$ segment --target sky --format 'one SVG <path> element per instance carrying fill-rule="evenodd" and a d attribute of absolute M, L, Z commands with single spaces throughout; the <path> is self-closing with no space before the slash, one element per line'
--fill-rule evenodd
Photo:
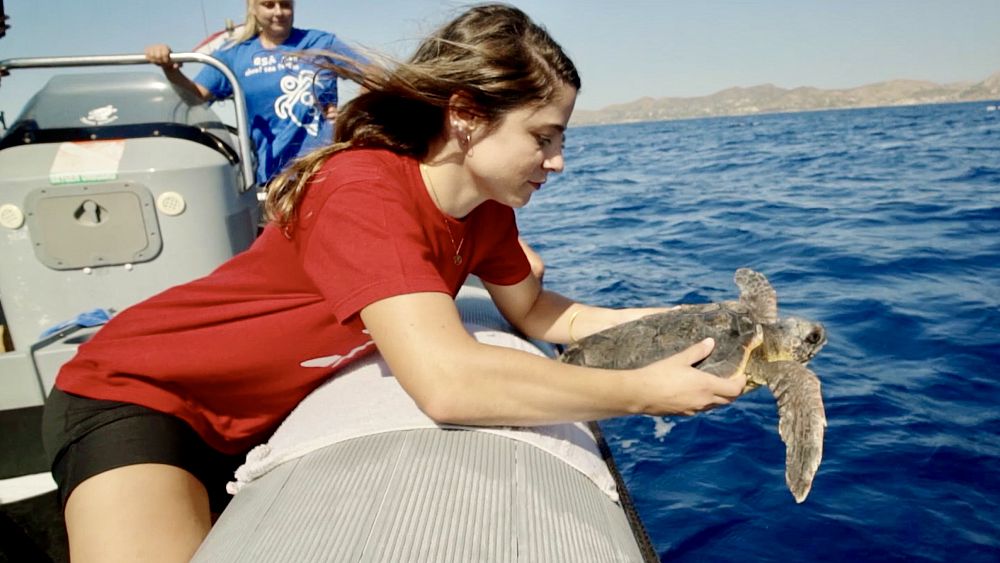
<path fill-rule="evenodd" d="M 782 87 L 848 88 L 891 79 L 915 79 L 945 83 L 982 80 L 1000 70 L 1000 0 L 511 0 L 550 32 L 575 62 L 584 82 L 576 108 L 593 110 L 646 97 L 688 97 L 708 95 L 726 88 L 770 83 Z M 224 27 L 227 18 L 240 23 L 245 16 L 245 0 L 2 0 L 12 23 L 6 37 L 0 40 L 0 59 L 66 55 L 136 54 L 148 43 L 164 42 L 177 51 L 190 50 L 209 34 Z M 296 26 L 330 30 L 348 42 L 398 58 L 407 58 L 420 38 L 471 4 L 452 0 L 296 0 Z M 57 70 L 18 69 L 0 80 L 0 105 L 9 126 L 33 93 Z M 187 65 L 185 72 L 194 73 L 198 65 Z M 342 100 L 355 91 L 348 85 Z"/>

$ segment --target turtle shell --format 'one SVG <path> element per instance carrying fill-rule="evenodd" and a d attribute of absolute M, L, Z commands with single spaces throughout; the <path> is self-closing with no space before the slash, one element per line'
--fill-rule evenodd
<path fill-rule="evenodd" d="M 728 377 L 744 369 L 750 353 L 761 343 L 762 331 L 744 306 L 738 303 L 713 303 L 701 305 L 684 305 L 666 312 L 647 316 L 589 336 L 567 347 L 560 359 L 567 363 L 610 369 L 635 369 L 672 355 L 708 337 L 712 337 L 716 343 L 712 353 L 695 367 L 721 377 Z"/>

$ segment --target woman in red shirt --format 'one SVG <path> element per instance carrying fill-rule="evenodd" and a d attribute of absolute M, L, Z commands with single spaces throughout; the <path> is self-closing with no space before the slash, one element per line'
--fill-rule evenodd
<path fill-rule="evenodd" d="M 569 365 L 519 351 L 479 343 L 464 329 L 453 299 L 468 275 L 478 275 L 505 318 L 528 336 L 561 344 L 656 311 L 652 309 L 611 309 L 582 305 L 542 288 L 518 242 L 514 212 L 563 167 L 563 138 L 581 82 L 574 65 L 547 33 L 518 10 L 501 4 L 471 8 L 424 41 L 410 61 L 387 69 L 347 70 L 367 89 L 340 112 L 335 143 L 291 164 L 271 185 L 266 206 L 271 222 L 253 246 L 205 277 L 161 293 L 120 313 L 63 367 L 45 410 L 45 441 L 64 503 L 73 560 L 187 560 L 211 526 L 211 513 L 224 507 L 224 485 L 249 448 L 264 441 L 301 399 L 343 367 L 378 348 L 401 385 L 425 413 L 438 422 L 471 425 L 535 425 L 637 414 L 688 414 L 732 401 L 745 385 L 741 377 L 725 381 L 690 367 L 711 352 L 710 340 L 639 370 L 611 371 Z"/>

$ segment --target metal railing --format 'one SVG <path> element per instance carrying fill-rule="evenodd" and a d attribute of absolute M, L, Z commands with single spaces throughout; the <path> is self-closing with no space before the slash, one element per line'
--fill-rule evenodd
<path fill-rule="evenodd" d="M 191 53 L 171 53 L 170 60 L 175 63 L 202 63 L 213 67 L 221 72 L 232 85 L 235 108 L 236 132 L 243 179 L 243 192 L 256 186 L 256 176 L 253 166 L 254 159 L 251 150 L 251 145 L 245 100 L 243 90 L 234 73 L 224 64 L 210 55 L 190 52 Z M 0 76 L 15 69 L 128 65 L 151 64 L 144 55 L 108 55 L 20 58 L 0 60 Z"/>

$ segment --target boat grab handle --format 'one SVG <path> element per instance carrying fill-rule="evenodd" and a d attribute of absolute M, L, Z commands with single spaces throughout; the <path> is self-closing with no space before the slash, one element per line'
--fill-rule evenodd
<path fill-rule="evenodd" d="M 223 63 L 212 56 L 200 53 L 189 52 L 187 53 L 171 53 L 170 60 L 175 63 L 202 63 L 213 67 L 222 73 L 232 86 L 236 117 L 237 135 L 243 180 L 242 192 L 256 187 L 256 175 L 254 170 L 244 92 L 234 73 Z M 0 75 L 15 69 L 124 65 L 151 64 L 144 55 L 99 55 L 20 58 L 0 60 Z"/>

